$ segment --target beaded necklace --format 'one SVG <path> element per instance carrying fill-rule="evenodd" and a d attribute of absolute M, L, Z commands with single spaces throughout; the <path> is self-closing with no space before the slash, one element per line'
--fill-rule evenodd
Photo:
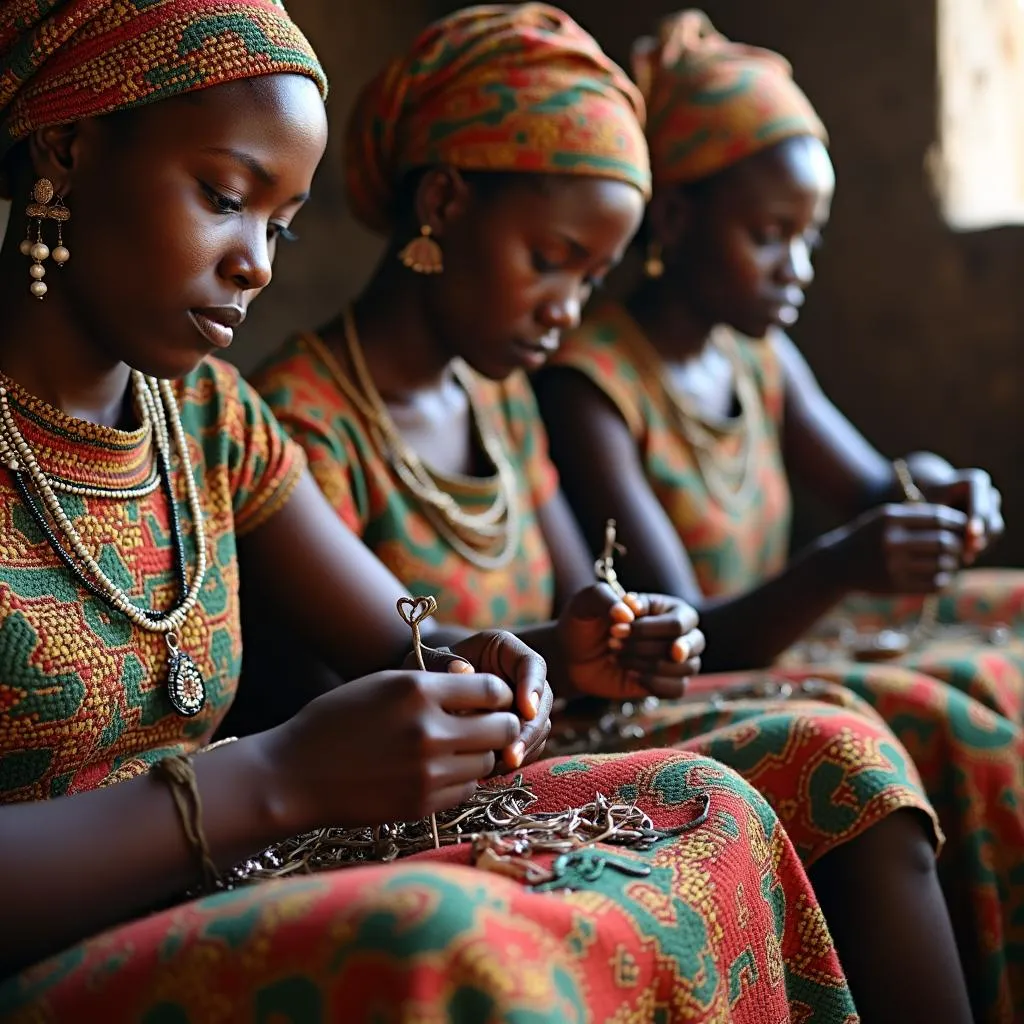
<path fill-rule="evenodd" d="M 92 487 L 59 481 L 43 470 L 18 425 L 11 407 L 8 388 L 0 384 L 0 458 L 12 472 L 18 492 L 58 558 L 86 591 L 116 610 L 140 629 L 163 635 L 169 652 L 167 687 L 169 700 L 177 713 L 188 718 L 200 713 L 205 703 L 205 681 L 191 657 L 180 648 L 180 628 L 197 603 L 207 568 L 205 524 L 180 413 L 170 384 L 132 371 L 132 381 L 143 426 L 151 433 L 156 451 L 154 475 L 167 497 L 179 595 L 172 609 L 161 611 L 139 606 L 107 576 L 90 552 L 56 495 L 57 490 L 85 497 L 118 500 L 137 498 L 156 490 L 147 481 L 139 487 L 123 489 Z M 183 538 L 171 475 L 171 432 L 184 474 L 185 488 L 196 537 L 196 566 L 190 585 L 187 579 Z"/>

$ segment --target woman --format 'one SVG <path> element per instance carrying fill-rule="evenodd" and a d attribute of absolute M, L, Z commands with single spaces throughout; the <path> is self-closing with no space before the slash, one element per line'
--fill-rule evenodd
<path fill-rule="evenodd" d="M 0 548 L 0 1014 L 7 1020 L 452 1019 L 591 1020 L 671 1005 L 671 1019 L 722 1020 L 735 1000 L 740 1016 L 845 1020 L 854 1009 L 801 868 L 773 814 L 737 777 L 707 759 L 673 755 L 536 764 L 523 773 L 541 812 L 563 811 L 602 794 L 647 808 L 658 829 L 683 828 L 642 852 L 596 850 L 556 879 L 556 895 L 471 868 L 465 845 L 417 862 L 295 879 L 186 902 L 181 895 L 267 845 L 324 824 L 371 825 L 418 819 L 461 803 L 497 760 L 530 761 L 543 741 L 549 696 L 543 661 L 508 633 L 470 638 L 430 662 L 442 672 L 382 671 L 339 688 L 273 729 L 200 754 L 234 696 L 241 661 L 238 567 L 271 584 L 265 601 L 329 663 L 344 670 L 350 648 L 369 660 L 407 647 L 408 631 L 393 612 L 398 586 L 341 525 L 304 473 L 302 456 L 235 371 L 214 359 L 270 278 L 274 252 L 304 200 L 325 145 L 324 76 L 308 44 L 278 5 L 262 0 L 151 0 L 145 3 L 7 3 L 0 18 L 0 152 L 6 193 L 27 201 L 28 237 L 9 233 L 0 252 Z M 591 615 L 566 618 L 567 650 L 604 649 L 613 597 L 591 594 Z M 578 679 L 622 677 L 613 658 L 590 670 L 568 655 Z M 391 606 L 375 605 L 359 587 L 390 595 Z M 679 629 L 650 645 L 660 660 Z M 694 798 L 707 803 L 707 821 L 693 815 Z"/>
<path fill-rule="evenodd" d="M 444 616 L 480 629 L 507 620 L 529 624 L 543 621 L 593 573 L 592 565 L 559 492 L 538 415 L 521 370 L 538 366 L 578 317 L 592 287 L 619 258 L 641 219 L 648 165 L 637 121 L 641 103 L 626 78 L 565 14 L 544 5 L 469 8 L 434 25 L 362 93 L 348 130 L 347 173 L 351 206 L 363 222 L 388 233 L 389 245 L 365 292 L 333 324 L 289 340 L 253 378 L 285 426 L 306 450 L 315 476 L 338 513 L 414 593 L 438 593 Z M 966 1001 L 948 924 L 929 878 L 933 837 L 899 746 L 871 714 L 809 701 L 729 729 L 697 729 L 696 749 L 717 744 L 786 813 L 793 840 L 823 888 L 824 907 L 841 955 L 866 964 L 855 999 L 866 1020 L 892 1011 L 954 1020 Z M 913 930 L 921 975 L 881 939 L 865 942 L 883 918 Z M 888 972 L 899 963 L 901 991 L 881 1009 L 870 993 L 898 988 Z M 950 990 L 937 995 L 932 972 L 943 962 Z M 613 638 L 625 655 L 636 642 Z"/>
<path fill-rule="evenodd" d="M 910 496 L 919 487 L 931 503 L 905 503 L 896 472 L 829 403 L 783 329 L 795 321 L 812 274 L 810 258 L 828 218 L 834 180 L 823 127 L 780 56 L 724 40 L 698 11 L 666 20 L 660 38 L 637 44 L 637 75 L 650 105 L 649 138 L 656 189 L 645 227 L 648 254 L 646 279 L 624 304 L 601 303 L 569 337 L 536 386 L 564 487 L 587 536 L 599 538 L 605 517 L 615 516 L 628 555 L 619 568 L 625 585 L 664 589 L 698 603 L 710 645 L 706 666 L 721 670 L 768 665 L 852 589 L 924 595 L 941 587 L 1002 529 L 997 495 L 981 471 L 954 472 L 934 456 L 908 457 Z M 975 939 L 964 943 L 978 1010 L 987 1019 L 1007 1019 L 1024 1008 L 1024 981 L 1015 965 L 1022 936 L 1014 919 L 1021 826 L 1020 661 L 1012 647 L 980 649 L 943 638 L 893 666 L 846 664 L 832 643 L 808 665 L 772 675 L 783 684 L 811 675 L 844 684 L 874 705 L 914 757 L 950 842 L 940 865 L 951 901 L 969 920 Z M 939 608 L 944 621 L 1014 624 L 1020 616 L 1018 574 L 966 573 Z M 788 471 L 853 518 L 786 563 L 790 505 Z M 913 609 L 910 599 L 891 606 L 893 618 L 859 616 L 852 640 L 880 625 L 900 626 Z M 666 743 L 678 709 L 665 705 L 635 727 Z"/>

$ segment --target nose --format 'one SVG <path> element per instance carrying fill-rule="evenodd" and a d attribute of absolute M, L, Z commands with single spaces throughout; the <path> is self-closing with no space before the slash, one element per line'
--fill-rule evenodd
<path fill-rule="evenodd" d="M 244 237 L 240 237 L 221 261 L 220 274 L 238 288 L 244 291 L 261 290 L 269 284 L 272 278 L 272 258 L 270 244 L 267 238 L 265 227 L 254 226 L 252 230 L 247 230 Z"/>
<path fill-rule="evenodd" d="M 549 330 L 556 330 L 560 332 L 570 331 L 578 327 L 581 321 L 582 302 L 577 290 L 573 289 L 562 295 L 550 298 L 541 305 L 538 318 L 542 326 Z"/>
<path fill-rule="evenodd" d="M 785 282 L 799 285 L 804 288 L 808 287 L 814 280 L 814 274 L 811 250 L 807 242 L 802 238 L 795 238 L 789 243 L 782 268 L 782 276 Z"/>

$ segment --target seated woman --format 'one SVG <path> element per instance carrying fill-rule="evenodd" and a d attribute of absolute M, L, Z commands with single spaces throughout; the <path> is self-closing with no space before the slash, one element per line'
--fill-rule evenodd
<path fill-rule="evenodd" d="M 362 93 L 349 127 L 347 172 L 351 206 L 363 222 L 388 233 L 389 245 L 365 292 L 330 325 L 290 339 L 253 378 L 285 425 L 306 450 L 314 474 L 337 512 L 414 593 L 439 595 L 442 616 L 477 628 L 542 622 L 593 575 L 592 563 L 557 488 L 541 424 L 522 370 L 536 367 L 557 347 L 561 332 L 574 327 L 592 287 L 620 257 L 641 218 L 649 168 L 637 119 L 641 104 L 626 77 L 569 18 L 552 7 L 530 5 L 466 11 L 437 23 Z M 864 1019 L 966 1018 L 962 979 L 944 909 L 930 880 L 934 836 L 906 755 L 877 718 L 854 698 L 836 705 L 808 702 L 766 710 L 759 704 L 735 727 L 702 713 L 679 738 L 695 750 L 719 749 L 780 810 L 817 886 L 843 961 L 849 958 L 861 986 L 853 991 Z M 612 641 L 629 660 L 650 647 L 635 636 Z M 933 968 L 941 961 L 950 990 L 938 993 Z M 915 950 L 913 965 L 888 942 Z M 639 667 L 635 683 L 654 685 Z"/>
<path fill-rule="evenodd" d="M 646 280 L 625 302 L 596 304 L 536 383 L 563 486 L 587 537 L 598 544 L 607 517 L 615 517 L 628 556 L 619 567 L 625 585 L 666 590 L 698 604 L 709 645 L 705 668 L 724 670 L 768 665 L 851 590 L 933 594 L 1001 528 L 997 496 L 981 471 L 954 472 L 934 456 L 908 457 L 907 466 L 929 503 L 906 504 L 893 465 L 876 452 L 822 394 L 804 360 L 782 331 L 795 321 L 812 273 L 811 258 L 828 217 L 834 181 L 822 125 L 779 55 L 724 40 L 698 11 L 667 19 L 660 38 L 643 40 L 637 46 L 637 77 L 648 99 L 654 194 L 644 231 L 649 248 Z M 993 1020 L 1024 1013 L 1024 983 L 1013 950 L 1022 935 L 1006 900 L 1021 907 L 1015 884 L 1021 837 L 1020 659 L 1015 647 L 987 648 L 944 640 L 916 650 L 898 666 L 851 664 L 830 646 L 820 661 L 775 677 L 799 680 L 809 674 L 845 684 L 874 705 L 913 755 L 951 843 L 941 863 L 948 893 L 961 907 L 972 901 L 977 950 L 971 970 L 979 1012 Z M 942 620 L 1018 624 L 1022 576 L 1014 573 L 963 573 L 941 599 Z M 787 562 L 790 503 L 788 472 L 855 519 Z M 664 739 L 664 724 L 677 710 L 663 706 L 652 721 L 635 723 Z M 860 631 L 904 620 L 880 618 L 880 608 L 855 620 Z M 1008 719 L 966 699 L 960 688 Z M 907 615 L 912 598 L 890 608 Z"/>
<path fill-rule="evenodd" d="M 542 812 L 565 811 L 602 794 L 646 809 L 659 833 L 646 853 L 616 848 L 611 868 L 604 845 L 549 886 L 529 887 L 470 866 L 466 845 L 401 864 L 293 878 L 186 902 L 180 894 L 270 844 L 326 823 L 353 827 L 416 819 L 461 804 L 516 743 L 525 762 L 542 746 L 549 695 L 543 661 L 507 633 L 469 639 L 427 672 L 384 671 L 336 689 L 272 730 L 199 754 L 233 700 L 240 668 L 239 564 L 270 581 L 280 619 L 334 665 L 348 648 L 408 642 L 360 607 L 362 585 L 401 592 L 305 478 L 303 456 L 233 369 L 213 359 L 271 277 L 272 257 L 304 200 L 325 145 L 324 76 L 312 50 L 279 6 L 266 0 L 151 0 L 147 3 L 6 3 L 0 16 L 0 148 L 5 193 L 27 203 L 28 237 L 9 231 L 0 251 L 0 1011 L 3 1020 L 534 1020 L 541 1024 L 661 1015 L 672 1020 L 852 1019 L 855 1011 L 814 896 L 782 828 L 761 797 L 711 760 L 679 753 L 535 764 L 522 773 Z M 603 608 L 569 624 L 585 644 L 604 650 L 609 620 Z M 316 526 L 290 536 L 274 526 L 290 519 Z M 651 646 L 662 659 L 677 633 Z"/>

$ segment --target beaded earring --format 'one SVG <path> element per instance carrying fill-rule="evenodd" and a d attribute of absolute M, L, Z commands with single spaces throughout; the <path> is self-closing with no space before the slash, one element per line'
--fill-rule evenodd
<path fill-rule="evenodd" d="M 42 301 L 49 288 L 42 279 L 46 275 L 45 260 L 51 257 L 58 266 L 62 267 L 70 258 L 70 253 L 63 243 L 62 225 L 71 219 L 71 214 L 60 195 L 56 194 L 53 184 L 48 178 L 40 178 L 33 187 L 31 201 L 26 208 L 27 223 L 25 239 L 20 243 L 20 252 L 32 260 L 29 272 L 31 279 L 30 293 Z M 52 252 L 43 239 L 43 220 L 55 220 L 57 227 L 57 243 Z"/>
<path fill-rule="evenodd" d="M 429 225 L 423 224 L 420 229 L 420 235 L 408 243 L 397 256 L 405 266 L 417 273 L 429 275 L 441 273 L 443 269 L 443 255 L 440 246 L 436 240 L 432 238 L 432 230 Z"/>

